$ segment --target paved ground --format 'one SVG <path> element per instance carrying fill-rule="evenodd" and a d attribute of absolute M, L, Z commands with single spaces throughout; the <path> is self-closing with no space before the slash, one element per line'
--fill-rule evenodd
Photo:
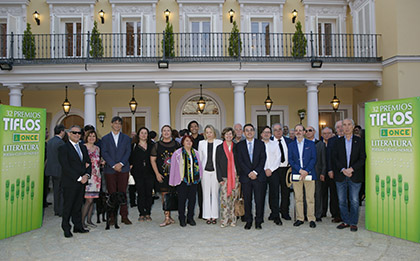
<path fill-rule="evenodd" d="M 282 226 L 277 226 L 272 222 L 265 219 L 262 230 L 256 230 L 252 228 L 249 232 L 243 229 L 244 223 L 239 222 L 237 227 L 221 228 L 217 225 L 208 225 L 202 220 L 197 220 L 197 226 L 182 228 L 178 223 L 161 229 L 158 224 L 163 220 L 160 200 L 156 200 L 152 213 L 153 222 L 137 222 L 137 209 L 131 208 L 129 217 L 133 222 L 133 226 L 121 225 L 121 229 L 117 230 L 113 229 L 106 231 L 104 222 L 86 234 L 76 234 L 70 239 L 64 238 L 60 225 L 60 218 L 53 216 L 51 205 L 45 212 L 44 225 L 39 229 L 9 238 L 0 241 L 0 260 L 144 260 L 324 260 L 420 260 L 420 244 L 415 243 L 364 230 L 364 207 L 361 208 L 360 230 L 356 234 L 348 230 L 341 231 L 335 228 L 336 224 L 331 223 L 331 218 L 324 218 L 322 222 L 318 222 L 315 229 L 310 228 L 307 222 L 299 228 L 293 227 L 292 221 L 284 221 Z M 174 212 L 173 217 L 178 217 Z"/>

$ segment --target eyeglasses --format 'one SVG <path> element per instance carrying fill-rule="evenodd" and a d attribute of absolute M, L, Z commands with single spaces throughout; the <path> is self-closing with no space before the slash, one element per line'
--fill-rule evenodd
<path fill-rule="evenodd" d="M 79 131 L 80 132 L 74 131 L 70 131 L 70 133 L 77 135 L 81 135 L 83 133 Z"/>

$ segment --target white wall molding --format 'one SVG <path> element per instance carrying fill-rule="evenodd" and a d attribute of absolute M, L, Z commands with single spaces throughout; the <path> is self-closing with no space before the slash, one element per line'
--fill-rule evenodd
<path fill-rule="evenodd" d="M 401 62 L 420 62 L 420 55 L 395 55 L 397 56 L 393 56 L 386 59 L 382 62 L 383 67 L 391 66 L 392 65 Z"/>

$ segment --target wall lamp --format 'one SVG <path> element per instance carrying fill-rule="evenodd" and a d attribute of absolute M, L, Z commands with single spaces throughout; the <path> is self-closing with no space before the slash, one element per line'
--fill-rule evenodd
<path fill-rule="evenodd" d="M 311 59 L 311 67 L 314 68 L 321 68 L 323 63 L 323 61 L 319 59 Z"/>
<path fill-rule="evenodd" d="M 233 23 L 233 19 L 235 12 L 233 9 L 230 9 L 228 13 L 230 17 L 230 23 Z"/>
<path fill-rule="evenodd" d="M 40 25 L 40 15 L 36 10 L 33 14 L 33 16 L 38 26 Z"/>
<path fill-rule="evenodd" d="M 99 112 L 97 116 L 98 116 L 98 118 L 102 125 L 103 128 L 104 126 L 104 121 L 106 117 L 106 113 L 104 112 Z"/>
<path fill-rule="evenodd" d="M 169 67 L 169 61 L 167 60 L 162 60 L 158 61 L 158 68 L 161 69 L 168 69 Z"/>
<path fill-rule="evenodd" d="M 166 18 L 166 23 L 170 22 L 169 21 L 169 19 L 170 13 L 171 13 L 169 9 L 166 9 L 164 12 L 164 14 Z"/>
<path fill-rule="evenodd" d="M 99 14 L 100 20 L 101 18 L 101 23 L 104 24 L 104 18 L 105 12 L 101 9 L 98 14 Z"/>
<path fill-rule="evenodd" d="M 13 64 L 11 62 L 5 61 L 4 62 L 0 62 L 0 68 L 1 70 L 5 70 L 9 71 L 13 69 Z"/>
<path fill-rule="evenodd" d="M 295 8 L 292 12 L 292 23 L 295 23 L 298 13 L 298 12 Z"/>
<path fill-rule="evenodd" d="M 65 94 L 66 92 L 64 103 L 63 101 L 62 107 L 66 117 L 69 113 L 71 108 L 71 104 L 68 99 L 67 96 L 67 92 L 68 86 L 65 86 Z"/>

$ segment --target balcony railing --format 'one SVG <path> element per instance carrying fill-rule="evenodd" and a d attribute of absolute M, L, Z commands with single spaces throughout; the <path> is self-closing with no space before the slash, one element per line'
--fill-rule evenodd
<path fill-rule="evenodd" d="M 320 58 L 324 61 L 337 62 L 377 62 L 381 60 L 378 54 L 378 41 L 379 35 L 369 34 L 305 34 L 305 40 L 301 48 L 296 48 L 297 44 L 293 42 L 293 33 L 239 33 L 239 37 L 232 37 L 231 33 L 174 33 L 169 35 L 164 33 L 140 33 L 136 34 L 124 33 L 104 33 L 92 37 L 91 33 L 77 34 L 34 34 L 31 40 L 21 34 L 8 34 L 0 35 L 0 60 L 6 60 L 18 64 L 69 63 L 116 62 L 156 62 L 163 59 L 168 59 L 172 62 L 190 62 L 257 61 L 297 61 L 307 61 L 314 58 Z M 100 42 L 94 41 L 99 38 Z"/>

